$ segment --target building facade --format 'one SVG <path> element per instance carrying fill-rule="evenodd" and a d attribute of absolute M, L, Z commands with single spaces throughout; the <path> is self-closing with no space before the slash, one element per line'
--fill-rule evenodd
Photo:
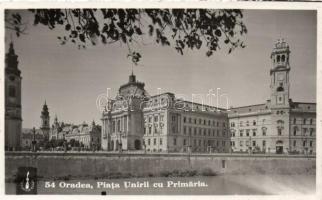
<path fill-rule="evenodd" d="M 272 66 L 270 73 L 271 80 L 270 85 L 270 98 L 263 104 L 232 108 L 228 113 L 231 136 L 231 142 L 232 150 L 238 152 L 253 151 L 275 153 L 316 153 L 316 103 L 298 102 L 293 102 L 290 98 L 290 81 L 289 73 L 291 69 L 289 61 L 290 59 L 290 52 L 289 45 L 283 40 L 278 40 L 271 54 Z"/>
<path fill-rule="evenodd" d="M 228 152 L 230 148 L 230 142 L 228 128 L 228 120 L 225 110 L 192 102 L 176 99 L 174 94 L 170 93 L 163 94 L 150 97 L 148 101 L 143 104 L 144 127 L 143 138 L 144 146 L 147 152 L 197 152 L 201 153 L 206 152 Z"/>
<path fill-rule="evenodd" d="M 137 81 L 133 73 L 129 78 L 129 82 L 121 86 L 115 99 L 109 101 L 108 105 L 102 115 L 102 148 L 109 151 L 128 150 L 144 150 L 148 152 L 250 152 L 273 153 L 316 153 L 316 103 L 298 102 L 293 102 L 290 96 L 290 47 L 284 40 L 278 40 L 271 54 L 272 66 L 270 70 L 270 97 L 265 103 L 233 108 L 227 110 L 176 99 L 175 95 L 171 93 L 149 96 L 144 88 L 145 84 Z"/>
<path fill-rule="evenodd" d="M 78 141 L 82 146 L 86 148 L 91 148 L 94 144 L 96 148 L 100 148 L 101 144 L 101 126 L 95 124 L 94 120 L 91 125 L 89 125 L 85 122 L 79 125 L 68 124 L 63 122 L 59 123 L 57 117 L 55 117 L 54 122 L 50 131 L 50 137 L 49 135 L 50 140 L 67 140 L 65 141 L 69 142 L 72 140 Z"/>
<path fill-rule="evenodd" d="M 6 55 L 5 60 L 5 150 L 16 150 L 20 148 L 21 144 L 22 123 L 21 104 L 21 79 L 22 81 L 21 73 L 18 67 L 18 57 L 15 53 L 14 46 L 13 48 L 13 43 L 10 43 L 9 51 Z"/>
<path fill-rule="evenodd" d="M 111 100 L 108 105 L 102 116 L 102 148 L 109 151 L 130 150 L 144 150 L 147 152 L 228 152 L 230 148 L 230 138 L 228 128 L 228 118 L 225 110 L 177 99 L 173 93 L 167 93 L 151 96 L 144 89 L 144 83 L 136 81 L 136 77 L 132 74 L 129 78 L 129 82 L 121 86 L 118 94 L 115 99 Z"/>

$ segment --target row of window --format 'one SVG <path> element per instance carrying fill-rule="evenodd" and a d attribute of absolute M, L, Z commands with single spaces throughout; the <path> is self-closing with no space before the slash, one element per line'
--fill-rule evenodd
<path fill-rule="evenodd" d="M 123 123 L 124 129 L 125 130 L 127 130 L 127 117 L 123 117 L 125 118 L 114 120 L 112 122 L 112 131 L 113 133 L 117 131 L 117 132 L 121 132 L 121 120 L 124 119 L 124 125 Z"/>
<path fill-rule="evenodd" d="M 247 146 L 249 146 L 250 142 L 252 143 L 252 146 L 256 146 L 257 145 L 256 141 L 251 141 L 247 140 L 249 141 L 239 141 L 239 146 L 241 147 L 245 144 Z M 302 146 L 305 147 L 307 146 L 307 141 L 302 141 Z M 266 142 L 264 139 L 262 142 L 262 146 L 264 147 L 266 146 Z M 295 147 L 297 146 L 297 142 L 295 139 L 293 142 L 293 146 Z M 235 141 L 231 141 L 231 146 L 235 147 L 235 143 L 236 145 Z M 313 141 L 309 141 L 309 146 L 312 147 L 313 147 Z"/>
<path fill-rule="evenodd" d="M 207 146 L 207 141 L 205 140 L 197 140 L 195 139 L 191 145 L 196 146 L 202 146 L 203 143 L 203 146 Z M 249 146 L 250 142 L 254 148 L 257 144 L 257 142 L 255 141 L 239 141 L 239 146 L 242 147 L 243 147 L 245 143 L 245 146 Z M 306 142 L 308 141 L 302 141 L 302 146 L 305 147 L 309 144 L 309 147 L 313 147 L 313 141 L 309 141 L 309 143 Z M 189 145 L 186 139 L 184 139 L 183 142 L 183 146 L 185 146 Z M 233 147 L 237 146 L 236 145 L 235 141 L 231 141 L 231 146 Z M 157 145 L 157 140 L 155 137 L 153 140 L 153 145 Z M 151 146 L 151 139 L 147 139 L 147 145 Z M 297 146 L 297 142 L 295 139 L 293 142 L 293 147 L 295 147 Z M 266 142 L 264 139 L 262 142 L 262 146 L 265 147 L 266 147 Z M 174 145 L 177 145 L 177 141 L 175 137 L 173 141 Z M 223 147 L 224 146 L 226 145 L 226 141 L 222 141 L 221 143 Z M 160 145 L 162 145 L 162 138 L 160 138 L 159 141 Z M 217 146 L 220 146 L 220 141 L 218 141 L 216 142 Z M 210 142 L 208 140 L 208 146 Z M 160 148 L 159 151 L 162 151 Z M 150 150 L 149 148 L 148 151 Z"/>
<path fill-rule="evenodd" d="M 216 144 L 216 146 L 220 146 L 220 142 L 222 146 L 225 146 L 226 145 L 226 141 L 221 141 L 221 143 L 218 139 L 217 141 L 213 140 L 207 140 L 197 139 L 193 139 L 191 140 L 191 144 L 189 144 L 189 140 L 187 139 L 183 139 L 183 146 L 189 146 L 187 145 L 198 146 L 211 146 L 211 144 Z M 177 145 L 177 141 L 175 137 L 172 144 Z"/>
<path fill-rule="evenodd" d="M 312 118 L 310 119 L 303 118 L 303 124 L 307 124 L 312 125 L 313 123 L 313 119 Z M 293 124 L 295 124 L 299 123 L 299 119 L 295 118 L 293 120 Z"/>
<path fill-rule="evenodd" d="M 304 134 L 307 134 L 305 133 L 309 132 L 310 136 L 313 136 L 314 130 L 314 128 L 304 128 L 302 129 Z M 296 136 L 298 132 L 298 130 L 299 129 L 295 128 L 293 130 L 293 135 Z"/>
<path fill-rule="evenodd" d="M 244 130 L 246 134 L 245 133 L 245 137 L 246 135 L 247 137 L 253 135 L 251 136 L 255 136 L 257 135 L 257 131 L 258 130 L 254 129 L 252 131 L 249 129 L 245 129 L 247 130 L 241 129 L 243 130 L 239 130 L 239 134 L 241 138 L 242 137 L 244 136 Z M 266 136 L 266 130 L 264 127 L 262 130 L 262 136 Z M 234 131 L 233 133 L 232 131 L 232 137 L 235 137 L 236 136 Z"/>
<path fill-rule="evenodd" d="M 154 126 L 153 131 L 154 134 L 162 134 L 163 127 L 162 126 L 158 127 L 159 126 Z M 150 134 L 148 135 L 152 134 L 152 128 L 150 125 L 148 128 L 144 127 L 144 133 L 145 135 Z"/>
<path fill-rule="evenodd" d="M 250 141 L 248 140 L 246 141 L 239 141 L 239 146 L 242 147 L 243 147 L 245 143 L 246 146 L 250 146 L 250 142 L 254 148 L 257 144 L 255 140 L 254 141 Z M 262 142 L 262 146 L 264 147 L 266 146 L 266 142 L 264 139 Z M 235 141 L 231 141 L 231 146 L 235 147 L 235 143 L 236 145 Z"/>
<path fill-rule="evenodd" d="M 307 141 L 305 140 L 303 141 L 302 142 L 302 146 L 305 147 L 307 146 Z M 297 142 L 295 139 L 293 142 L 293 146 L 296 147 L 297 146 Z M 313 141 L 309 141 L 309 146 L 312 147 L 313 147 Z"/>
<path fill-rule="evenodd" d="M 304 118 L 303 120 L 303 124 L 307 124 L 312 125 L 313 123 L 313 119 L 311 118 L 312 119 L 308 119 Z M 257 125 L 257 124 L 256 120 L 251 121 L 253 122 L 247 121 L 246 120 L 245 125 L 248 126 L 253 125 L 253 126 Z M 293 124 L 295 124 L 299 123 L 299 119 L 294 118 L 293 120 Z M 236 126 L 235 122 L 231 122 L 230 125 L 231 127 L 235 127 Z M 243 120 L 242 122 L 241 120 L 239 123 L 240 126 L 243 126 L 244 124 Z M 265 119 L 262 120 L 263 124 L 265 123 Z M 281 121 L 283 120 L 278 120 Z M 280 112 L 282 112 L 281 110 Z"/>
<path fill-rule="evenodd" d="M 213 120 L 209 120 L 198 118 L 200 119 L 188 117 L 183 117 L 183 121 L 184 123 L 197 124 L 202 125 L 215 126 L 219 127 L 220 126 L 220 122 L 218 120 L 217 122 Z M 222 122 L 222 126 L 225 127 L 226 127 L 226 123 L 224 122 Z"/>
<path fill-rule="evenodd" d="M 200 136 L 205 136 L 220 137 L 220 130 L 210 129 L 203 128 L 191 127 L 184 126 L 183 129 L 183 134 L 187 136 L 187 134 L 191 136 L 193 132 L 194 137 L 195 136 L 199 135 Z M 252 131 L 249 129 L 243 129 L 239 130 L 240 137 L 244 137 L 244 130 L 245 132 L 245 136 L 249 137 L 250 136 L 257 136 L 257 131 L 258 130 L 254 129 Z M 314 128 L 303 128 L 303 133 L 305 134 L 309 131 L 310 136 L 313 136 L 314 130 Z M 162 134 L 162 127 L 158 128 L 156 125 L 154 128 L 154 132 L 155 134 L 159 133 Z M 148 129 L 144 128 L 144 134 L 152 134 L 152 127 L 148 127 Z M 278 128 L 278 135 L 282 135 L 282 128 Z M 266 136 L 266 129 L 262 129 L 262 136 Z M 296 128 L 293 131 L 293 135 L 296 136 L 298 132 Z M 222 132 L 222 136 L 225 137 L 226 133 L 224 129 Z M 234 130 L 231 135 L 232 137 L 236 136 Z"/>
<path fill-rule="evenodd" d="M 201 128 L 195 127 L 190 127 L 184 126 L 183 129 L 183 134 L 185 135 L 187 134 L 191 136 L 193 132 L 194 137 L 195 136 L 199 135 L 200 136 L 211 136 L 216 137 L 214 136 L 220 137 L 220 130 L 217 129 L 217 131 L 214 129 Z M 222 136 L 224 137 L 226 136 L 226 132 L 224 129 L 222 132 Z"/>
<path fill-rule="evenodd" d="M 152 138 L 154 139 L 149 138 L 149 139 L 144 140 L 144 144 L 145 144 L 149 146 L 153 144 L 153 145 L 157 145 L 157 138 Z M 163 142 L 162 138 L 159 138 L 159 145 L 162 145 L 163 143 Z"/>
<path fill-rule="evenodd" d="M 277 59 L 277 62 L 285 62 L 285 56 L 283 53 L 282 56 L 278 55 L 277 54 L 276 61 L 274 58 L 274 62 L 276 62 Z M 287 63 L 288 61 L 288 56 L 287 58 Z"/>
<path fill-rule="evenodd" d="M 235 122 L 231 122 L 230 125 L 231 127 L 235 127 L 236 126 Z M 257 124 L 256 120 L 253 120 L 251 124 L 255 126 Z M 242 127 L 244 123 L 245 122 L 241 121 L 239 122 L 241 127 Z M 247 120 L 245 124 L 247 125 L 245 126 L 247 126 L 251 125 L 250 124 L 249 120 L 248 122 Z M 265 121 L 265 119 L 263 119 L 263 124 Z"/>
<path fill-rule="evenodd" d="M 164 116 L 162 115 L 151 115 L 149 116 L 144 117 L 144 121 L 146 124 L 146 122 L 150 123 L 154 122 L 155 123 L 159 122 L 159 118 L 162 123 L 164 120 Z"/>
<path fill-rule="evenodd" d="M 192 140 L 190 145 L 195 146 L 209 146 L 212 144 L 219 146 L 221 145 L 224 146 L 226 145 L 226 141 L 222 141 L 216 140 L 218 141 L 210 140 L 194 139 Z M 155 145 L 163 145 L 163 140 L 162 138 L 156 139 L 158 138 L 149 138 L 145 140 L 144 139 L 144 144 L 148 146 Z M 188 146 L 189 144 L 189 140 L 187 139 L 183 139 L 182 144 L 184 146 Z M 177 138 L 173 138 L 173 144 L 174 146 L 178 145 L 177 140 Z"/>

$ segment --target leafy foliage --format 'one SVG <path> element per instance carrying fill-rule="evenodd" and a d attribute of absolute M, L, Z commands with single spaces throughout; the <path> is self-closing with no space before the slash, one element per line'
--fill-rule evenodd
<path fill-rule="evenodd" d="M 58 40 L 63 44 L 70 42 L 74 43 L 79 49 L 84 48 L 89 44 L 95 45 L 99 42 L 106 44 L 110 44 L 115 42 L 119 42 L 127 45 L 129 51 L 128 55 L 136 65 L 140 61 L 141 55 L 137 52 L 133 51 L 133 43 L 144 44 L 144 38 L 150 38 L 158 44 L 162 46 L 172 46 L 179 53 L 183 55 L 185 49 L 199 49 L 204 45 L 206 48 L 206 55 L 210 56 L 223 45 L 227 45 L 230 53 L 236 48 L 245 46 L 240 37 L 248 32 L 242 20 L 243 16 L 242 10 L 235 10 L 189 9 L 32 9 L 30 10 L 34 15 L 34 25 L 42 24 L 46 26 L 50 29 L 54 29 L 58 26 L 63 26 L 65 31 L 64 35 L 58 36 Z M 10 17 L 12 28 L 10 29 L 16 30 L 18 37 L 22 31 L 18 28 L 21 24 L 21 17 L 19 13 L 13 13 Z"/>

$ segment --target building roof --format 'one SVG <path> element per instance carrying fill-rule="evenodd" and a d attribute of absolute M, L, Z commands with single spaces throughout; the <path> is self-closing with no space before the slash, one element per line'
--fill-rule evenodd
<path fill-rule="evenodd" d="M 96 132 L 94 131 L 100 132 L 101 128 L 101 126 L 97 125 L 94 123 L 93 123 L 90 125 L 86 124 L 88 123 L 83 122 L 83 123 L 78 125 L 70 124 L 64 126 L 61 131 L 58 132 L 58 134 L 64 133 L 66 135 L 64 136 L 79 134 L 90 134 L 90 132 Z M 57 128 L 59 127 L 54 127 Z M 54 130 L 55 132 L 55 129 Z"/>
<path fill-rule="evenodd" d="M 207 111 L 224 111 L 228 110 L 224 108 L 220 108 L 218 107 L 212 106 L 205 104 L 198 103 L 189 101 L 182 101 L 185 105 L 191 107 L 191 109 L 193 105 L 195 107 L 193 108 L 194 110 Z M 202 110 L 203 109 L 205 110 Z"/>
<path fill-rule="evenodd" d="M 316 112 L 316 103 L 304 102 L 291 102 L 291 109 L 292 111 L 309 112 Z"/>
<path fill-rule="evenodd" d="M 255 104 L 253 105 L 244 106 L 238 107 L 233 107 L 229 109 L 229 114 L 236 113 L 244 113 L 255 112 L 264 110 L 268 110 L 269 108 L 267 104 Z"/>

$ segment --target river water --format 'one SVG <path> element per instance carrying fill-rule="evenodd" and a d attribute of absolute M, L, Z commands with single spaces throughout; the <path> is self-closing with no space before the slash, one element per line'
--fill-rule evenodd
<path fill-rule="evenodd" d="M 108 195 L 276 195 L 280 194 L 284 195 L 291 194 L 315 194 L 315 175 L 217 175 L 219 176 L 205 177 L 186 177 L 182 178 L 178 177 L 173 178 L 165 177 L 142 178 L 120 179 L 88 180 L 84 180 L 54 181 L 56 182 L 43 180 L 39 181 L 37 185 L 37 190 L 38 194 L 92 194 L 101 195 L 103 191 Z M 16 190 L 16 186 L 15 183 L 6 183 L 6 194 L 15 194 Z M 82 185 L 84 187 L 89 187 L 87 188 L 78 188 Z"/>

